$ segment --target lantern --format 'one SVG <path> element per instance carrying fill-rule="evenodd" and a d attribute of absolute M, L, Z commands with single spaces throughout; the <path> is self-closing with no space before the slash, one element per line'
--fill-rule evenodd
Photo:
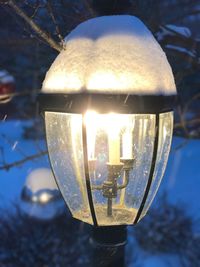
<path fill-rule="evenodd" d="M 171 143 L 173 127 L 173 108 L 176 91 L 173 75 L 165 55 L 161 48 L 145 25 L 137 17 L 121 15 L 95 18 L 82 23 L 65 38 L 65 47 L 53 63 L 45 78 L 40 99 L 40 106 L 45 118 L 46 136 L 49 156 L 54 175 L 63 196 L 74 218 L 96 226 L 128 225 L 137 223 L 145 215 L 151 204 L 157 191 L 165 170 Z"/>

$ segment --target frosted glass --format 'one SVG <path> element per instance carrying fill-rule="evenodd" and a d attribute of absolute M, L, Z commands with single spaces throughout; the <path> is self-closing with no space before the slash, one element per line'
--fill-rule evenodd
<path fill-rule="evenodd" d="M 75 114 L 71 114 L 52 112 L 45 112 L 46 135 L 49 155 L 54 174 L 60 190 L 71 212 L 73 217 L 79 219 L 88 223 L 92 224 L 91 215 L 88 202 L 86 186 L 85 179 L 85 175 L 83 154 L 82 133 L 82 115 Z"/>
<path fill-rule="evenodd" d="M 158 150 L 153 178 L 152 184 L 143 210 L 141 218 L 145 215 L 149 208 L 156 194 L 164 174 L 166 167 L 170 150 L 172 137 L 173 129 L 173 112 L 166 112 L 168 113 L 163 113 L 159 115 L 159 131 Z"/>

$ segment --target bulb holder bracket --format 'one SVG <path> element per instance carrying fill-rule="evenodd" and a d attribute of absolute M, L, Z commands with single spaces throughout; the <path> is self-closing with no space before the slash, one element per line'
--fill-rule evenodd
<path fill-rule="evenodd" d="M 120 160 L 123 164 L 123 169 L 129 171 L 133 169 L 133 167 L 135 159 L 134 158 L 130 159 L 126 159 L 122 158 Z"/>
<path fill-rule="evenodd" d="M 118 188 L 117 187 L 117 183 L 114 183 L 110 181 L 105 181 L 103 184 L 102 188 L 103 196 L 106 198 L 116 198 L 117 196 L 117 192 Z"/>
<path fill-rule="evenodd" d="M 116 198 L 117 196 L 118 187 L 117 180 L 120 175 L 123 168 L 123 164 L 122 163 L 120 164 L 113 165 L 109 163 L 107 163 L 108 173 L 108 179 L 103 183 L 102 188 L 103 196 L 107 198 Z"/>

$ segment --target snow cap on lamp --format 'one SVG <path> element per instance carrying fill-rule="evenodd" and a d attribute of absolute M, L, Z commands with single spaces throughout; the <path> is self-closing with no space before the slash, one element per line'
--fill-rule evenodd
<path fill-rule="evenodd" d="M 42 93 L 61 93 L 65 94 L 80 93 L 126 94 L 143 95 L 176 95 L 176 88 L 172 71 L 165 54 L 160 46 L 152 34 L 142 22 L 137 17 L 126 15 L 119 15 L 115 16 L 107 16 L 94 18 L 84 22 L 77 26 L 65 39 L 65 47 L 57 57 L 47 73 L 43 84 Z"/>

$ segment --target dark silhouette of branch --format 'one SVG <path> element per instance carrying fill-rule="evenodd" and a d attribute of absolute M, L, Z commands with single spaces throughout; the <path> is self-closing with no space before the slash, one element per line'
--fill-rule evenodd
<path fill-rule="evenodd" d="M 62 36 L 57 22 L 55 16 L 53 12 L 52 4 L 50 0 L 48 1 L 47 2 L 47 8 L 49 15 L 51 18 L 55 26 L 55 30 L 57 35 L 60 40 L 61 44 L 65 43 L 64 42 L 64 40 Z"/>
<path fill-rule="evenodd" d="M 43 156 L 47 154 L 47 151 L 41 151 L 40 153 L 34 154 L 30 156 L 28 156 L 22 159 L 11 163 L 5 164 L 1 166 L 0 165 L 0 170 L 4 170 L 8 171 L 13 167 L 21 166 L 23 164 L 28 161 L 30 161 Z"/>
<path fill-rule="evenodd" d="M 86 8 L 86 10 L 88 10 L 90 14 L 90 16 L 95 17 L 97 16 L 97 14 L 93 7 L 92 7 L 91 3 L 88 2 L 88 0 L 84 0 L 83 3 Z"/>
<path fill-rule="evenodd" d="M 7 1 L 1 1 L 0 3 L 6 4 L 12 8 L 20 17 L 24 19 L 29 26 L 47 43 L 53 48 L 59 52 L 62 50 L 62 45 L 61 45 L 55 41 L 52 37 L 39 27 L 34 21 L 34 20 L 27 16 L 27 15 L 17 4 L 14 0 L 9 0 Z"/>
<path fill-rule="evenodd" d="M 189 125 L 200 124 L 200 118 L 195 118 L 193 119 L 184 121 L 185 126 L 186 125 Z M 177 128 L 183 128 L 183 124 L 180 122 L 178 122 L 174 124 L 174 128 L 176 129 Z"/>

